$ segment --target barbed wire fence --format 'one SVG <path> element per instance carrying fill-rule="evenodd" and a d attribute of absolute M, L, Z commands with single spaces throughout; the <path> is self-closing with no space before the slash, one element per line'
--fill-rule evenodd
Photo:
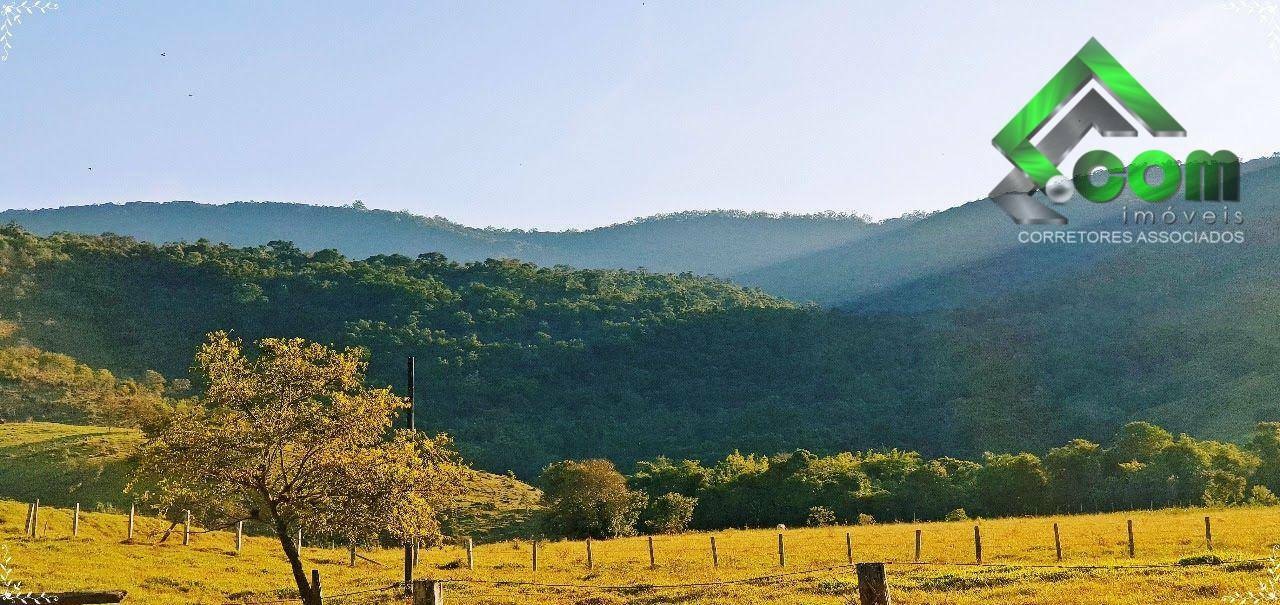
<path fill-rule="evenodd" d="M 324 603 L 353 603 L 409 599 L 410 594 L 450 588 L 455 595 L 472 599 L 513 599 L 550 591 L 626 594 L 681 591 L 693 593 L 736 585 L 762 585 L 813 580 L 839 580 L 834 590 L 852 592 L 862 583 L 844 578 L 866 564 L 854 560 L 866 556 L 871 547 L 864 545 L 855 553 L 852 528 L 828 527 L 825 532 L 809 529 L 795 535 L 782 531 L 763 540 L 761 534 L 737 535 L 733 532 L 703 536 L 708 541 L 699 547 L 690 536 L 650 536 L 601 541 L 514 541 L 507 545 L 529 559 L 524 565 L 512 561 L 510 554 L 486 561 L 476 553 L 470 540 L 452 545 L 459 558 L 437 564 L 427 580 L 432 589 L 418 592 L 413 584 L 389 581 L 370 587 L 348 589 L 324 595 Z M 982 524 L 973 525 L 974 561 L 923 560 L 924 529 L 914 528 L 914 559 L 883 558 L 876 565 L 902 569 L 961 568 L 992 570 L 1097 570 L 1117 572 L 1158 569 L 1180 569 L 1213 567 L 1255 571 L 1277 566 L 1275 557 L 1226 559 L 1216 555 L 1211 516 L 1204 517 L 1203 550 L 1175 561 L 1116 563 L 1064 563 L 1058 523 L 1052 523 L 1055 563 L 983 561 Z M 692 568 L 759 568 L 771 562 L 780 568 L 776 573 L 678 583 L 610 583 L 541 581 L 536 578 L 480 578 L 448 573 L 452 569 L 523 570 L 543 573 L 587 572 L 586 579 L 594 569 Z M 33 539 L 68 532 L 73 536 L 79 532 L 80 506 L 66 510 L 53 509 L 56 515 L 42 515 L 39 501 L 28 504 L 27 537 Z M 182 525 L 185 546 L 189 536 L 214 536 L 227 526 L 195 529 L 186 513 L 183 522 L 146 518 L 150 525 Z M 266 605 L 298 602 L 290 589 L 282 588 L 267 594 L 290 595 L 256 601 L 248 594 L 245 599 L 228 601 L 228 605 Z M 929 545 L 944 543 L 949 555 L 955 556 L 956 527 L 933 533 Z M 1132 559 L 1138 554 L 1132 518 L 1123 524 L 1124 552 Z M 814 567 L 788 569 L 788 547 Z M 133 514 L 120 530 L 130 536 L 141 529 Z M 233 536 L 237 552 L 243 546 L 239 530 Z M 910 546 L 910 534 L 904 531 L 903 547 Z M 486 548 L 490 556 L 501 552 Z M 883 543 L 874 547 L 883 554 Z"/>

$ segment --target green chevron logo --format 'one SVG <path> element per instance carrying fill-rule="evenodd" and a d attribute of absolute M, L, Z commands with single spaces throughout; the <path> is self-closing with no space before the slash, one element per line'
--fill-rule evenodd
<path fill-rule="evenodd" d="M 1030 140 L 1077 94 L 1092 80 L 1096 81 L 1122 104 L 1154 137 L 1186 137 L 1186 131 L 1142 85 L 1095 39 L 1091 38 L 1085 46 L 1055 75 L 993 139 L 993 143 L 1016 167 L 1020 169 L 1039 187 L 1047 186 L 1049 179 L 1061 175 L 1057 168 Z"/>
<path fill-rule="evenodd" d="M 1058 170 L 1058 165 L 1090 131 L 1097 131 L 1104 137 L 1138 137 L 1134 121 L 1154 137 L 1185 137 L 1186 129 L 1095 39 L 1091 39 L 992 139 L 994 146 L 1013 164 L 1014 170 L 992 190 L 991 198 L 1019 224 L 1067 224 L 1067 219 L 1030 196 L 1037 190 L 1043 191 L 1054 203 L 1064 204 L 1077 192 L 1090 201 L 1104 203 L 1119 197 L 1127 180 L 1135 195 L 1147 201 L 1160 202 L 1172 196 L 1183 183 L 1179 163 L 1167 153 L 1156 149 L 1141 153 L 1128 168 L 1114 154 L 1099 149 L 1082 155 L 1069 179 Z M 1194 151 L 1187 159 L 1187 200 L 1238 200 L 1239 159 L 1234 153 Z M 1113 103 L 1094 90 L 1086 94 L 1037 144 L 1032 141 L 1091 82 L 1097 82 L 1124 110 L 1123 115 Z M 1148 182 L 1148 169 L 1157 169 L 1162 173 L 1158 185 Z M 1093 183 L 1093 175 L 1101 170 L 1107 173 L 1106 183 Z"/>

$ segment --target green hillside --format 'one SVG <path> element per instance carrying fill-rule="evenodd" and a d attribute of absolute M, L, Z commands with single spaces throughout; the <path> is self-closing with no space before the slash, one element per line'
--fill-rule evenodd
<path fill-rule="evenodd" d="M 531 477 L 552 460 L 606 455 L 623 463 L 660 454 L 710 458 L 738 449 L 776 452 L 799 444 L 844 449 L 893 445 L 945 448 L 955 444 L 927 429 L 926 406 L 937 405 L 928 379 L 904 384 L 893 373 L 902 366 L 938 367 L 950 352 L 930 346 L 914 325 L 894 318 L 866 319 L 806 308 L 719 280 L 641 272 L 544 268 L 514 261 L 457 264 L 437 255 L 349 260 L 331 251 L 307 254 L 285 244 L 243 249 L 204 243 L 156 246 L 118 237 L 60 235 L 42 239 L 11 226 L 0 231 L 0 317 L 20 322 L 22 338 L 42 350 L 64 352 L 87 364 L 132 377 L 153 369 L 172 379 L 185 378 L 195 350 L 207 332 L 229 328 L 242 337 L 296 336 L 369 350 L 372 381 L 402 387 L 404 357 L 417 355 L 421 426 L 453 433 L 464 454 L 485 469 Z"/>
<path fill-rule="evenodd" d="M 820 453 L 896 446 L 932 455 L 978 456 L 985 451 L 1043 451 L 1078 436 L 1101 441 L 1129 420 L 1145 420 L 1207 438 L 1238 440 L 1258 420 L 1280 420 L 1273 393 L 1280 382 L 1280 305 L 1276 219 L 1280 190 L 1280 166 L 1253 163 L 1243 181 L 1246 245 L 1192 246 L 1016 246 L 1015 231 L 988 202 L 954 209 L 880 234 L 840 253 L 840 260 L 791 271 L 832 289 L 836 310 L 803 305 L 717 279 L 634 271 L 549 268 L 511 260 L 457 263 L 437 254 L 349 259 L 333 251 L 306 253 L 284 242 L 244 249 L 202 242 L 159 246 L 123 238 L 63 234 L 40 238 L 13 226 L 0 230 L 0 319 L 13 320 L 19 340 L 42 351 L 56 351 L 131 380 L 135 390 L 149 384 L 148 368 L 167 376 L 166 389 L 186 376 L 194 349 L 209 330 L 230 329 L 243 337 L 296 336 L 368 350 L 373 382 L 401 387 L 404 356 L 418 356 L 419 423 L 454 435 L 464 455 L 486 470 L 532 478 L 551 460 L 607 456 L 622 466 L 657 455 L 716 460 L 736 450 L 772 453 L 804 447 Z M 1109 211 L 1099 204 L 1072 216 L 1074 227 L 1103 223 Z M 860 283 L 845 261 L 874 265 L 878 283 Z"/>
<path fill-rule="evenodd" d="M 306 252 L 332 248 L 357 259 L 380 254 L 416 255 L 435 251 L 457 261 L 479 261 L 491 258 L 514 258 L 546 266 L 563 264 L 583 268 L 645 268 L 661 272 L 730 275 L 857 240 L 873 233 L 891 230 L 911 219 L 872 224 L 857 216 L 831 213 L 808 215 L 774 214 L 731 211 L 687 212 L 654 216 L 594 229 L 553 232 L 466 227 L 442 218 L 346 206 L 339 207 L 265 202 L 240 202 L 218 205 L 183 202 L 155 203 L 134 202 L 35 210 L 0 211 L 0 224 L 14 222 L 35 233 L 73 232 L 88 234 L 115 233 L 155 243 L 206 240 L 240 246 L 262 245 L 274 241 L 290 241 Z"/>
<path fill-rule="evenodd" d="M 40 422 L 9 422 L 0 426 L 0 498 L 30 502 L 38 498 L 49 505 L 67 507 L 79 502 L 85 510 L 113 511 L 128 510 L 129 499 L 124 490 L 133 467 L 132 457 L 142 439 L 138 430 L 91 426 L 80 426 Z"/>
<path fill-rule="evenodd" d="M 124 490 L 134 465 L 133 457 L 143 437 L 137 430 L 38 422 L 0 423 L 0 499 L 30 502 L 38 498 L 45 505 L 68 508 L 79 502 L 85 511 L 127 511 L 131 500 Z M 470 536 L 487 541 L 531 535 L 535 525 L 534 516 L 539 508 L 540 492 L 513 478 L 479 472 L 469 480 L 467 492 L 455 509 L 447 512 L 444 521 L 446 533 L 457 536 Z"/>

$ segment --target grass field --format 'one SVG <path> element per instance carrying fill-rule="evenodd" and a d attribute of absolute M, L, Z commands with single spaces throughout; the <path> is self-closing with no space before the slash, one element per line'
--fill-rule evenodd
<path fill-rule="evenodd" d="M 0 424 L 0 498 L 28 501 L 38 498 L 46 504 L 68 508 L 79 502 L 85 511 L 126 512 L 131 498 L 123 491 L 134 465 L 133 456 L 143 437 L 137 430 L 38 422 Z M 445 530 L 454 535 L 472 535 L 488 540 L 528 535 L 541 494 L 530 486 L 513 478 L 489 473 L 477 473 L 469 480 L 467 492 L 445 519 Z"/>
<path fill-rule="evenodd" d="M 778 566 L 777 530 L 730 531 L 655 537 L 656 569 L 649 569 L 648 543 L 644 537 L 593 542 L 594 570 L 587 570 L 584 542 L 541 543 L 538 572 L 531 569 L 532 544 L 519 540 L 481 544 L 475 549 L 476 571 L 466 569 L 465 550 L 456 546 L 423 552 L 417 577 L 467 580 L 446 586 L 448 603 L 535 603 L 589 605 L 683 603 L 720 604 L 785 603 L 818 604 L 848 603 L 856 585 L 847 561 L 845 533 L 851 534 L 856 561 L 887 560 L 894 601 L 906 604 L 1082 604 L 1218 603 L 1223 595 L 1256 587 L 1268 572 L 1262 562 L 1204 566 L 1176 566 L 1207 554 L 1202 518 L 1213 518 L 1215 555 L 1229 562 L 1265 558 L 1280 541 L 1280 508 L 1237 508 L 1205 510 L 1179 510 L 981 521 L 985 567 L 974 567 L 973 522 L 880 525 L 785 530 L 786 567 Z M 256 603 L 290 597 L 294 591 L 279 545 L 269 538 L 249 536 L 241 553 L 234 551 L 234 537 L 227 532 L 196 532 L 186 548 L 177 534 L 161 545 L 156 542 L 168 523 L 143 517 L 134 543 L 125 543 L 126 516 L 116 513 L 128 499 L 119 492 L 139 436 L 136 432 L 45 423 L 0 424 L 0 498 L 0 537 L 12 553 L 15 577 L 35 590 L 127 589 L 130 603 Z M 450 522 L 457 532 L 498 539 L 527 531 L 538 493 L 523 483 L 501 476 L 483 474 Z M 308 565 L 321 571 L 328 595 L 388 586 L 402 577 L 400 550 L 392 549 L 361 553 L 373 560 L 350 569 L 346 550 L 308 546 L 303 553 Z M 26 502 L 36 497 L 58 508 L 42 507 L 40 539 L 24 537 Z M 779 574 L 795 574 L 758 582 L 667 589 L 660 585 L 721 582 Z M 491 582 L 649 587 L 619 589 L 496 585 Z M 69 506 L 84 502 L 80 537 L 72 538 Z M 1056 566 L 1052 528 L 1056 521 L 1062 533 L 1063 567 Z M 376 603 L 379 593 L 366 593 L 328 603 Z M 1128 557 L 1126 519 L 1133 519 L 1137 557 Z M 915 530 L 922 530 L 922 565 L 913 565 Z M 711 567 L 710 536 L 716 536 L 720 567 Z M 1171 565 L 1112 569 L 1108 566 Z"/>
<path fill-rule="evenodd" d="M 128 508 L 128 498 L 123 491 L 133 465 L 130 459 L 142 437 L 134 430 L 35 422 L 0 424 L 0 497 L 28 501 L 38 497 L 49 504 L 70 506 L 79 501 L 86 510 L 117 511 Z"/>
<path fill-rule="evenodd" d="M 1215 603 L 1233 591 L 1252 588 L 1266 575 L 1265 563 L 1116 569 L 1030 568 L 1000 565 L 1055 565 L 1052 523 L 1060 524 L 1065 566 L 1093 566 L 1166 564 L 1205 554 L 1203 516 L 1213 518 L 1216 555 L 1229 561 L 1267 557 L 1280 537 L 1280 510 L 1267 508 L 1203 509 L 980 521 L 986 566 L 912 565 L 915 529 L 923 530 L 923 562 L 943 564 L 973 562 L 973 522 L 882 525 L 785 530 L 787 567 L 777 565 L 777 530 L 749 530 L 656 537 L 657 568 L 651 571 L 644 537 L 593 542 L 595 570 L 587 571 L 584 542 L 541 543 L 538 572 L 531 571 L 531 544 L 520 540 L 476 546 L 476 571 L 466 570 L 464 549 L 454 547 L 423 552 L 417 577 L 552 584 L 653 585 L 713 582 L 783 573 L 796 575 L 753 583 L 707 587 L 614 589 L 448 584 L 446 594 L 451 603 L 537 603 L 606 605 L 616 603 L 788 603 L 825 604 L 848 603 L 855 585 L 846 557 L 845 532 L 851 533 L 856 559 L 901 562 L 888 567 L 891 590 L 896 603 L 1080 603 Z M 243 552 L 234 552 L 234 537 L 226 532 L 196 533 L 186 548 L 176 535 L 165 544 L 152 543 L 168 524 L 142 519 L 137 543 L 124 543 L 125 516 L 103 513 L 83 514 L 80 538 L 70 538 L 70 512 L 46 509 L 41 515 L 42 536 L 35 540 L 23 536 L 26 505 L 5 501 L 0 504 L 0 539 L 11 549 L 16 576 L 35 589 L 118 588 L 131 591 L 127 603 L 246 603 L 289 597 L 291 582 L 277 543 L 267 538 L 250 537 Z M 362 561 L 349 569 L 345 549 L 307 547 L 304 554 L 308 566 L 320 569 L 329 595 L 389 585 L 401 577 L 400 551 L 392 549 L 362 553 L 382 565 Z M 391 602 L 372 593 L 325 601 L 336 603 Z M 1136 558 L 1128 558 L 1125 519 L 1134 519 Z M 721 566 L 711 567 L 709 536 L 716 535 Z M 838 568 L 806 575 L 801 571 L 832 566 Z"/>

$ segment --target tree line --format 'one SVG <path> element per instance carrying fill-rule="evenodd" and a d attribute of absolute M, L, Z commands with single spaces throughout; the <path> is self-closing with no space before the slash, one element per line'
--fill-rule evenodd
<path fill-rule="evenodd" d="M 1280 490 L 1280 422 L 1259 422 L 1251 438 L 1242 445 L 1175 435 L 1148 422 L 1132 422 L 1122 427 L 1105 445 L 1077 438 L 1040 456 L 1029 452 L 984 455 L 977 461 L 945 457 L 929 459 L 916 452 L 897 450 L 846 452 L 821 457 L 803 449 L 769 456 L 734 453 L 709 466 L 695 460 L 674 461 L 664 457 L 639 462 L 632 474 L 624 476 L 607 460 L 564 461 L 548 465 L 540 479 L 546 505 L 545 528 L 548 533 L 573 537 L 611 537 L 639 533 L 670 533 L 686 530 L 916 520 L 957 520 L 972 516 L 993 517 L 1201 505 L 1278 504 L 1275 493 Z"/>

